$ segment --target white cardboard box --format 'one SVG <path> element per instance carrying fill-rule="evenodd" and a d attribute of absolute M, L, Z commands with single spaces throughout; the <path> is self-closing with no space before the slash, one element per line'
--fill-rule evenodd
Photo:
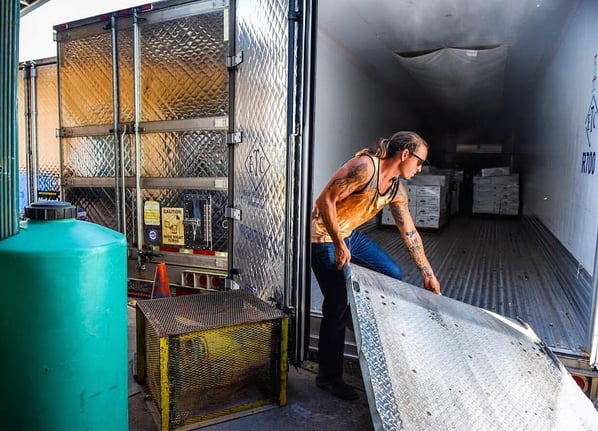
<path fill-rule="evenodd" d="M 506 166 L 504 167 L 499 167 L 485 168 L 481 170 L 481 175 L 482 177 L 495 176 L 500 176 L 509 175 L 511 174 L 510 167 Z"/>

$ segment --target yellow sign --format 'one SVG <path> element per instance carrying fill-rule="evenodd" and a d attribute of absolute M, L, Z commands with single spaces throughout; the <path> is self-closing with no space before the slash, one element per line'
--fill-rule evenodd
<path fill-rule="evenodd" d="M 162 218 L 162 244 L 179 245 L 184 245 L 184 226 L 183 219 L 184 217 L 183 208 L 162 208 L 161 212 Z"/>
<path fill-rule="evenodd" d="M 160 205 L 157 201 L 149 200 L 144 203 L 144 225 L 160 226 Z"/>

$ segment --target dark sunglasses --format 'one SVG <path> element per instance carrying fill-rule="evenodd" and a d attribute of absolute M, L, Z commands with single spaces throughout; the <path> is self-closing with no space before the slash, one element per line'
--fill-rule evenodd
<path fill-rule="evenodd" d="M 427 164 L 427 160 L 424 159 L 419 156 L 413 152 L 411 151 L 409 151 L 409 154 L 417 159 L 418 159 L 418 166 L 422 166 L 426 164 Z"/>

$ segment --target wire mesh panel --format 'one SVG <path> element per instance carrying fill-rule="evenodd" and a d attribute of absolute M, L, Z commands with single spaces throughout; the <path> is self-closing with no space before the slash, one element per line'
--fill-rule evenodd
<path fill-rule="evenodd" d="M 19 207 L 21 213 L 25 205 L 29 203 L 29 197 L 36 190 L 38 196 L 33 196 L 34 200 L 48 197 L 55 198 L 59 196 L 60 156 L 58 141 L 56 130 L 59 124 L 58 118 L 57 74 L 56 63 L 35 65 L 27 63 L 19 73 L 18 107 L 19 135 Z M 35 164 L 30 166 L 29 160 Z M 26 67 L 27 73 L 23 72 Z"/>
<path fill-rule="evenodd" d="M 110 188 L 90 187 L 70 187 L 65 189 L 65 200 L 78 207 L 85 209 L 85 219 L 91 222 L 105 226 L 112 229 L 116 230 L 116 219 L 115 206 L 114 189 Z"/>
<path fill-rule="evenodd" d="M 111 33 L 106 29 L 104 32 L 70 40 L 62 40 L 59 44 L 59 51 L 60 89 L 61 127 L 69 127 L 108 124 L 113 122 L 112 63 Z"/>
<path fill-rule="evenodd" d="M 149 23 L 143 25 L 141 33 L 142 55 L 142 73 L 143 100 L 142 121 L 157 121 L 228 115 L 228 73 L 226 67 L 226 57 L 228 45 L 224 31 L 224 10 L 217 10 L 212 12 L 154 23 L 149 16 Z"/>
<path fill-rule="evenodd" d="M 192 424 L 202 425 L 210 421 L 229 420 L 230 415 L 261 407 L 286 404 L 286 356 L 287 318 L 285 314 L 248 293 L 241 291 L 228 291 L 200 295 L 195 295 L 138 302 L 138 343 L 140 375 L 145 381 L 162 418 L 162 429 L 167 430 Z"/>
<path fill-rule="evenodd" d="M 226 139 L 225 132 L 214 130 L 210 131 L 194 131 L 155 133 L 143 135 L 142 176 L 153 177 L 226 177 L 228 166 Z"/>

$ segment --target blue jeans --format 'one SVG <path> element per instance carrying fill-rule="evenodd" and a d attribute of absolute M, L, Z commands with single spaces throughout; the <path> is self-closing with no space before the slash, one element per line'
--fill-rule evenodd
<path fill-rule="evenodd" d="M 342 379 L 345 332 L 345 318 L 348 311 L 346 283 L 343 271 L 336 268 L 334 257 L 335 246 L 332 242 L 326 243 L 312 243 L 311 265 L 323 295 L 322 318 L 319 336 L 319 365 L 318 380 L 324 382 L 333 382 Z M 403 272 L 393 259 L 377 244 L 359 231 L 354 231 L 344 240 L 351 254 L 351 262 L 400 280 Z"/>

